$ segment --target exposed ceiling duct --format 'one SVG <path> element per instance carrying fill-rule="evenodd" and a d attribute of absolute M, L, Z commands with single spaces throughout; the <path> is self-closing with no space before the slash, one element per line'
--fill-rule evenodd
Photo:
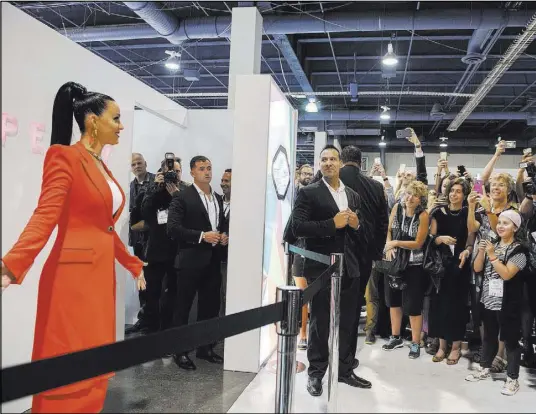
<path fill-rule="evenodd" d="M 379 120 L 379 112 L 376 110 L 357 110 L 355 111 L 337 110 L 335 111 L 326 111 L 315 113 L 301 113 L 298 119 L 309 121 L 319 121 L 332 120 L 339 121 L 362 120 Z M 536 114 L 524 112 L 477 112 L 469 114 L 467 118 L 473 120 L 514 120 L 532 122 L 536 118 Z M 434 121 L 435 119 L 427 112 L 391 111 L 391 121 Z M 450 120 L 456 117 L 457 113 L 446 113 L 442 119 Z"/>
<path fill-rule="evenodd" d="M 179 20 L 172 12 L 161 11 L 159 2 L 144 2 L 128 1 L 130 2 L 122 2 L 144 20 L 159 34 L 159 37 L 164 37 L 174 44 L 180 44 L 184 41 L 179 34 Z"/>
<path fill-rule="evenodd" d="M 448 127 L 448 131 L 455 131 L 467 119 L 474 119 L 471 117 L 473 111 L 497 83 L 503 75 L 526 49 L 536 36 L 536 15 L 534 15 L 529 22 L 525 30 L 512 44 L 508 49 L 501 60 L 497 63 L 481 84 L 473 96 L 465 105 Z M 492 119 L 500 119 L 498 118 L 489 118 Z"/>
<path fill-rule="evenodd" d="M 503 24 L 507 27 L 524 27 L 531 16 L 527 11 L 514 11 L 490 9 L 479 10 L 447 9 L 439 13 L 435 10 L 403 11 L 384 13 L 380 11 L 370 11 L 355 13 L 346 13 L 334 12 L 322 14 L 270 15 L 263 14 L 264 32 L 268 35 L 283 34 L 357 32 L 370 31 L 421 30 L 458 30 L 462 29 L 487 30 L 496 28 Z M 204 39 L 230 36 L 231 16 L 217 16 L 188 18 L 180 20 L 170 10 L 161 10 L 161 4 L 157 2 L 125 2 L 125 4 L 151 24 L 133 24 L 117 26 L 92 26 L 84 28 L 73 28 L 61 29 L 60 32 L 76 42 L 103 41 L 165 37 L 173 43 L 194 39 Z"/>
<path fill-rule="evenodd" d="M 471 98 L 473 94 L 468 94 L 448 92 L 420 91 L 394 91 L 383 90 L 379 91 L 360 91 L 358 95 L 362 97 L 389 96 L 418 96 L 441 97 L 445 97 L 454 96 L 464 98 Z M 344 96 L 351 96 L 351 92 L 347 91 L 311 91 L 309 92 L 285 92 L 285 95 L 300 99 L 304 99 L 311 96 L 329 97 Z M 228 92 L 186 92 L 182 93 L 166 93 L 165 96 L 172 98 L 196 98 L 205 97 L 224 98 L 228 96 Z M 432 110 L 437 109 L 436 105 L 441 105 L 436 103 L 432 109 Z"/>

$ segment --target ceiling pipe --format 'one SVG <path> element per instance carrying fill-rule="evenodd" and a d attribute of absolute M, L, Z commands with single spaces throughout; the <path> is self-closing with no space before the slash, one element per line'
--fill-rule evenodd
<path fill-rule="evenodd" d="M 184 40 L 178 35 L 180 24 L 178 19 L 171 11 L 161 11 L 159 2 L 145 2 L 125 1 L 124 4 L 140 17 L 146 21 L 159 35 L 159 37 L 165 37 L 170 43 L 177 44 L 181 44 Z"/>
<path fill-rule="evenodd" d="M 264 31 L 267 35 L 286 34 L 325 33 L 411 30 L 430 30 L 491 29 L 499 27 L 504 21 L 507 27 L 524 27 L 531 16 L 528 11 L 513 11 L 493 9 L 473 10 L 447 9 L 438 14 L 437 10 L 399 11 L 387 13 L 380 11 L 372 11 L 345 13 L 341 12 L 289 15 L 263 15 Z M 84 28 L 69 28 L 58 31 L 76 42 L 104 41 L 149 38 L 152 30 L 152 38 L 167 37 L 172 43 L 195 39 L 206 39 L 230 36 L 231 16 L 216 16 L 189 18 L 180 20 L 170 11 L 161 9 L 161 4 L 157 2 L 124 2 L 141 17 L 143 13 L 150 17 L 151 25 L 143 24 L 112 26 L 92 26 Z M 161 25 L 167 29 L 174 28 L 173 34 L 153 27 Z"/>
<path fill-rule="evenodd" d="M 353 111 L 340 110 L 336 111 L 326 111 L 315 113 L 301 113 L 298 120 L 309 121 L 339 121 L 362 120 L 369 120 L 367 121 L 379 120 L 379 114 L 378 110 L 363 110 Z M 525 112 L 476 112 L 469 115 L 467 119 L 474 120 L 517 120 L 526 122 L 535 118 L 536 114 Z M 428 112 L 391 111 L 391 122 L 396 120 L 409 121 L 436 121 Z M 457 113 L 446 113 L 443 117 L 444 120 L 453 120 L 457 115 Z"/>

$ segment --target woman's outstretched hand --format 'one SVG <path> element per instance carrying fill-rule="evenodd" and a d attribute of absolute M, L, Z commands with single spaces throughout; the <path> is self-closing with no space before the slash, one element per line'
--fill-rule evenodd
<path fill-rule="evenodd" d="M 140 275 L 136 278 L 136 282 L 137 288 L 139 291 L 142 291 L 146 289 L 146 281 L 144 277 L 144 272 L 142 271 Z"/>
<path fill-rule="evenodd" d="M 12 274 L 2 261 L 2 292 L 13 282 L 14 278 L 13 274 Z"/>

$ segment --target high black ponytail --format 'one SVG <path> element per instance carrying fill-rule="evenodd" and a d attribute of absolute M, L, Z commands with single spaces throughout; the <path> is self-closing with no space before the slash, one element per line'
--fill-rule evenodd
<path fill-rule="evenodd" d="M 113 99 L 107 95 L 95 92 L 88 92 L 84 86 L 74 82 L 67 82 L 59 88 L 54 101 L 52 120 L 51 145 L 57 144 L 64 145 L 70 145 L 71 143 L 73 124 L 73 115 L 77 123 L 82 134 L 85 132 L 85 117 L 89 114 L 101 115 L 105 109 L 108 101 L 113 101 Z"/>

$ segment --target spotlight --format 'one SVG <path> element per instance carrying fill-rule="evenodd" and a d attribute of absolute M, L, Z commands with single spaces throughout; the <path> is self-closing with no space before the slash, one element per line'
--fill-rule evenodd
<path fill-rule="evenodd" d="M 179 59 L 181 55 L 179 52 L 171 51 L 167 50 L 164 52 L 170 56 L 166 61 L 164 65 L 170 70 L 172 71 L 176 71 L 180 69 L 180 61 Z"/>
<path fill-rule="evenodd" d="M 388 120 L 391 118 L 390 113 L 390 108 L 386 106 L 381 106 L 382 112 L 380 115 L 380 119 L 384 120 Z"/>
<path fill-rule="evenodd" d="M 385 65 L 389 66 L 393 66 L 397 64 L 398 62 L 397 56 L 395 54 L 393 50 L 393 46 L 391 42 L 388 45 L 388 51 L 384 57 L 383 56 L 382 63 Z"/>
<path fill-rule="evenodd" d="M 316 101 L 313 99 L 311 99 L 306 106 L 305 109 L 306 112 L 314 112 L 314 113 L 318 112 L 318 107 Z"/>

